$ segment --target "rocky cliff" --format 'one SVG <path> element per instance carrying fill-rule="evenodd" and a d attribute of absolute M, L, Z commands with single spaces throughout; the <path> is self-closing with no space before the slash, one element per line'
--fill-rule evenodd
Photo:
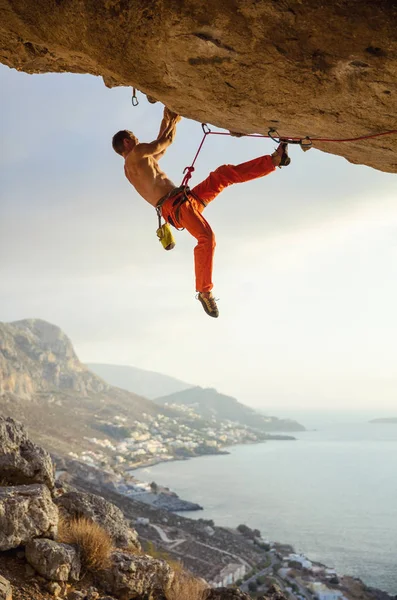
<path fill-rule="evenodd" d="M 77 451 L 90 444 L 86 441 L 88 437 L 111 437 L 110 432 L 103 432 L 103 424 L 117 415 L 125 420 L 126 425 L 140 419 L 143 413 L 156 416 L 162 410 L 149 400 L 127 391 L 110 386 L 97 376 L 89 371 L 78 359 L 69 338 L 56 326 L 38 319 L 28 319 L 8 324 L 0 323 L 0 408 L 3 415 L 17 418 L 29 427 L 34 438 L 47 446 L 50 450 L 64 454 L 72 450 Z"/>
<path fill-rule="evenodd" d="M 98 393 L 110 390 L 110 386 L 90 372 L 78 359 L 69 338 L 56 326 L 39 319 L 28 319 L 8 324 L 0 324 L 0 395 L 10 392 L 22 398 L 31 399 L 36 393 L 50 391 L 55 389 L 73 391 L 85 396 L 91 393 Z"/>
<path fill-rule="evenodd" d="M 31 73 L 59 72 L 88 73 L 102 76 L 107 86 L 134 86 L 187 117 L 242 133 L 267 133 L 269 127 L 276 127 L 282 135 L 304 137 L 347 138 L 396 129 L 397 99 L 397 6 L 394 0 L 304 0 L 236 0 L 229 2 L 198 2 L 194 0 L 85 0 L 43 0 L 35 3 L 28 0 L 2 0 L 0 7 L 0 61 L 11 67 Z M 383 171 L 397 172 L 397 135 L 347 143 L 316 142 L 314 146 L 324 151 L 345 156 L 350 162 L 365 164 Z"/>
<path fill-rule="evenodd" d="M 12 419 L 0 418 L 0 599 L 7 600 L 45 600 L 55 596 L 72 600 L 211 600 L 250 600 L 241 590 L 213 589 L 203 580 L 195 579 L 191 574 L 161 558 L 154 557 L 142 550 L 136 531 L 118 507 L 97 495 L 76 490 L 66 490 L 60 485 L 54 485 L 54 470 L 48 453 L 30 441 L 24 428 Z M 26 446 L 29 446 L 29 458 L 37 468 L 29 471 L 26 456 Z M 267 597 L 279 600 L 286 599 L 274 589 Z"/>

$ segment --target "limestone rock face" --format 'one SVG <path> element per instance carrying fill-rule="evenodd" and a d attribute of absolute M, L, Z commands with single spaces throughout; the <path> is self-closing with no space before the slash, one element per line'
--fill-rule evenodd
<path fill-rule="evenodd" d="M 170 588 L 173 578 L 173 572 L 166 561 L 154 559 L 146 555 L 133 555 L 118 551 L 114 551 L 111 556 L 111 566 L 106 571 L 102 571 L 100 575 L 101 581 L 101 586 L 109 593 L 119 598 L 123 593 L 125 598 L 146 597 L 161 595 Z"/>
<path fill-rule="evenodd" d="M 11 418 L 5 418 L 0 416 L 0 478 L 8 484 L 20 484 L 43 483 L 52 489 L 54 486 L 54 468 L 50 455 L 42 448 L 33 443 L 27 436 L 25 428 Z"/>
<path fill-rule="evenodd" d="M 28 319 L 7 324 L 0 323 L 0 396 L 8 392 L 28 400 L 36 393 L 42 391 L 50 391 L 55 388 L 61 390 L 72 390 L 86 396 L 89 392 L 100 392 L 110 388 L 102 380 L 91 373 L 78 359 L 69 338 L 56 326 L 39 319 Z"/>
<path fill-rule="evenodd" d="M 97 523 L 103 527 L 112 538 L 116 546 L 121 548 L 132 547 L 140 550 L 140 545 L 136 531 L 130 528 L 121 510 L 113 504 L 94 494 L 73 491 L 68 492 L 57 498 L 56 503 L 60 506 L 72 517 L 85 517 Z"/>
<path fill-rule="evenodd" d="M 61 581 L 65 582 L 69 580 L 78 581 L 80 575 L 81 565 L 78 553 L 74 547 L 67 544 L 60 543 L 46 539 L 36 539 L 26 545 L 26 558 L 30 565 L 42 576 L 51 581 Z"/>
<path fill-rule="evenodd" d="M 396 129 L 397 95 L 397 5 L 391 0 L 335 0 L 329 3 L 322 0 L 236 0 L 232 2 L 199 2 L 195 0 L 129 0 L 88 0 L 83 3 L 79 0 L 58 1 L 3 0 L 0 16 L 0 60 L 8 66 L 31 73 L 58 72 L 89 73 L 102 76 L 108 86 L 135 86 L 153 99 L 159 100 L 186 117 L 243 133 L 267 133 L 269 127 L 276 127 L 282 136 L 345 138 Z M 370 140 L 336 144 L 316 141 L 315 148 L 344 156 L 353 163 L 362 163 L 384 171 L 397 172 L 397 139 L 396 135 Z"/>
<path fill-rule="evenodd" d="M 38 537 L 52 538 L 56 534 L 58 521 L 58 509 L 52 501 L 50 492 L 45 485 L 36 484 L 10 487 L 0 487 L 0 551 L 8 550 L 25 544 Z"/>

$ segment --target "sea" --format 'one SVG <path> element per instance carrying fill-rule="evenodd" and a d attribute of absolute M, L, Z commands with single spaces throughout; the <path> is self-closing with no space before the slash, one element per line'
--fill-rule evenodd
<path fill-rule="evenodd" d="M 386 415 L 363 413 L 291 413 L 285 412 L 276 414 L 273 410 L 274 416 L 295 418 L 308 428 L 306 432 L 293 433 L 297 441 L 271 441 L 259 444 L 243 445 L 228 448 L 229 455 L 199 457 L 185 461 L 168 462 L 134 471 L 134 475 L 143 480 L 153 481 L 168 486 L 184 499 L 199 503 L 204 507 L 203 511 L 182 514 L 191 518 L 213 519 L 217 525 L 234 527 L 242 523 L 260 530 L 264 539 L 289 544 L 309 558 L 335 568 L 340 575 L 346 574 L 361 578 L 366 584 L 383 590 L 393 595 L 397 595 L 397 424 L 376 424 L 368 422 L 370 417 Z"/>

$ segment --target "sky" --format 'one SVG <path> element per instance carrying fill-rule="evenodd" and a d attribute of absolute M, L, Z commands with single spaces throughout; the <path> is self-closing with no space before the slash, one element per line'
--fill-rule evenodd
<path fill-rule="evenodd" d="M 123 364 L 156 371 L 205 387 L 212 387 L 260 409 L 376 409 L 395 412 L 397 392 L 397 176 L 350 164 L 344 159 L 313 149 L 304 154 L 297 146 L 290 149 L 291 165 L 258 180 L 227 188 L 204 213 L 217 235 L 214 271 L 214 294 L 219 300 L 220 319 L 209 319 L 195 298 L 193 263 L 194 239 L 186 232 L 176 233 L 176 249 L 165 253 L 156 236 L 156 213 L 135 191 L 123 175 L 123 159 L 112 151 L 111 138 L 118 129 L 131 129 L 141 141 L 152 141 L 157 135 L 163 106 L 149 104 L 142 94 L 138 108 L 131 105 L 131 88 L 107 89 L 99 77 L 66 74 L 28 75 L 0 65 L 0 322 L 39 317 L 60 326 L 72 340 L 81 361 Z M 192 185 L 197 184 L 222 163 L 236 164 L 275 150 L 274 141 L 210 135 L 198 160 Z M 181 182 L 183 168 L 191 163 L 202 136 L 200 124 L 183 118 L 175 141 L 159 164 L 177 185 Z"/>

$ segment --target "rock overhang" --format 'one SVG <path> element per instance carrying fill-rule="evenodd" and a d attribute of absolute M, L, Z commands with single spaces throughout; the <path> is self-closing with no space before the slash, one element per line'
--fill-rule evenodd
<path fill-rule="evenodd" d="M 38 4 L 25 0 L 4 0 L 0 10 L 0 61 L 9 66 L 30 73 L 62 72 L 87 73 L 102 76 L 107 86 L 133 86 L 186 117 L 242 133 L 265 133 L 274 126 L 281 134 L 296 137 L 350 138 L 397 129 L 397 4 L 392 0 L 336 0 L 329 2 L 321 0 L 241 0 L 201 3 L 196 0 L 74 0 L 41 0 Z M 315 142 L 313 146 L 323 151 L 343 156 L 352 163 L 363 164 L 385 172 L 397 172 L 397 134 L 345 143 Z"/>

